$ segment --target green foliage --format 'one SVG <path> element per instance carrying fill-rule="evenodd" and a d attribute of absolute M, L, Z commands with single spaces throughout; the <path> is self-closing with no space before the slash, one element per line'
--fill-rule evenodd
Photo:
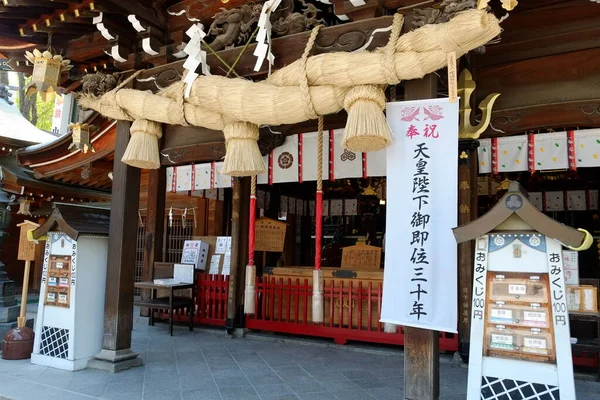
<path fill-rule="evenodd" d="M 37 116 L 36 127 L 46 131 L 51 131 L 55 100 L 55 94 L 53 93 L 48 94 L 46 102 L 42 101 L 41 97 L 38 93 L 35 96 Z M 16 104 L 19 109 L 23 109 L 21 106 L 21 95 L 24 93 L 21 89 L 15 100 Z M 30 111 L 27 115 L 23 115 L 30 121 L 33 119 Z M 31 78 L 29 77 L 24 80 L 23 87 L 27 85 Z"/>
<path fill-rule="evenodd" d="M 41 97 L 37 94 L 37 112 L 38 118 L 36 126 L 40 129 L 47 131 L 51 131 L 52 127 L 52 123 L 54 111 L 55 99 L 55 94 L 53 93 L 47 96 L 48 101 L 44 102 L 42 101 Z"/>

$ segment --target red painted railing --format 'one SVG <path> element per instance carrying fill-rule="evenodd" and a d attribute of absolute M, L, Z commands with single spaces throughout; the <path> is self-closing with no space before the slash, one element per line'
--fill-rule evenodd
<path fill-rule="evenodd" d="M 194 323 L 217 326 L 225 326 L 225 322 L 227 317 L 227 301 L 229 290 L 229 277 L 221 275 L 198 274 L 196 281 L 196 291 L 194 315 Z M 188 323 L 188 308 L 174 310 L 174 320 L 179 322 Z M 168 319 L 168 314 L 162 311 L 158 316 L 159 318 Z"/>
<path fill-rule="evenodd" d="M 323 295 L 324 299 L 324 324 L 313 324 L 311 316 L 312 312 L 312 287 L 307 279 L 276 278 L 271 276 L 257 278 L 256 295 L 256 314 L 246 318 L 246 327 L 252 329 L 295 334 L 333 338 L 336 343 L 342 344 L 350 340 L 400 345 L 404 345 L 404 335 L 400 326 L 395 333 L 384 333 L 384 324 L 379 322 L 382 302 L 382 283 L 369 283 L 365 285 L 361 282 L 339 279 L 325 279 Z M 458 335 L 441 333 L 440 338 L 440 349 L 446 351 L 456 351 L 458 347 Z"/>

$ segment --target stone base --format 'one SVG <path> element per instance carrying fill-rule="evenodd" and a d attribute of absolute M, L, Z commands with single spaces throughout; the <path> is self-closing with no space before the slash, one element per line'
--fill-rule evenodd
<path fill-rule="evenodd" d="M 142 366 L 143 364 L 143 360 L 137 356 L 140 354 L 134 352 L 129 349 L 126 349 L 115 351 L 103 349 L 100 353 L 96 354 L 88 363 L 88 368 L 100 370 L 115 373 L 132 368 Z"/>
<path fill-rule="evenodd" d="M 233 330 L 232 336 L 236 338 L 244 338 L 249 331 L 248 329 L 244 328 L 237 328 Z"/>
<path fill-rule="evenodd" d="M 13 321 L 15 322 L 1 323 L 0 324 L 0 342 L 4 338 L 7 332 L 12 329 L 17 327 L 17 321 Z M 26 324 L 26 326 L 32 329 L 33 329 L 33 324 L 34 320 L 32 319 L 27 319 Z"/>
<path fill-rule="evenodd" d="M 21 307 L 17 305 L 13 305 L 15 306 L 1 307 L 0 308 L 0 323 L 9 323 L 17 320 L 17 316 L 18 318 L 20 314 L 20 309 Z"/>

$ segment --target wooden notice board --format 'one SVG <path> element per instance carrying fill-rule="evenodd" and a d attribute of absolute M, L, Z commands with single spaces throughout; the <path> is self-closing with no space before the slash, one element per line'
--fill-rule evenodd
<path fill-rule="evenodd" d="M 382 249 L 378 247 L 361 244 L 357 245 L 342 248 L 342 255 L 341 268 L 344 269 L 371 270 L 377 270 L 381 268 L 381 255 Z"/>
<path fill-rule="evenodd" d="M 287 224 L 283 222 L 265 217 L 256 220 L 255 225 L 255 251 L 276 252 L 283 252 L 285 240 Z"/>
<path fill-rule="evenodd" d="M 18 250 L 18 260 L 27 261 L 35 261 L 35 250 L 36 246 L 35 242 L 28 240 L 27 235 L 28 231 L 39 227 L 39 225 L 29 220 L 25 220 L 24 222 L 17 225 L 20 229 L 20 234 Z"/>

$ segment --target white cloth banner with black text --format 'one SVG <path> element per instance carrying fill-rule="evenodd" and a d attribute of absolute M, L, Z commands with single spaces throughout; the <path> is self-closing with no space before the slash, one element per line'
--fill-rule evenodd
<path fill-rule="evenodd" d="M 387 103 L 387 118 L 394 136 L 394 141 L 387 151 L 387 209 L 385 263 L 381 322 L 447 332 L 457 332 L 457 245 L 452 232 L 457 222 L 458 102 L 450 103 L 448 98 L 414 101 Z"/>

